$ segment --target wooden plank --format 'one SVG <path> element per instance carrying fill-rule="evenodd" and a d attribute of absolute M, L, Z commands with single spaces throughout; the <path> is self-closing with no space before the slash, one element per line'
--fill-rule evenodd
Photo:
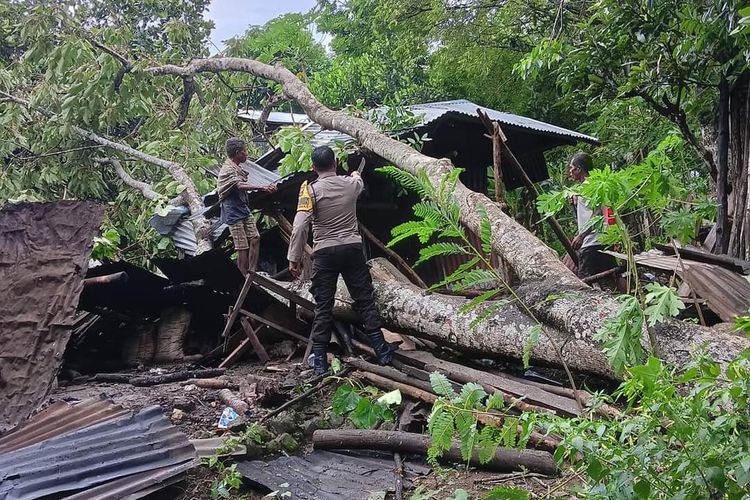
<path fill-rule="evenodd" d="M 442 360 L 429 353 L 421 351 L 404 352 L 398 351 L 398 356 L 402 361 L 407 360 L 418 363 L 421 368 L 429 372 L 438 371 L 443 373 L 450 378 L 460 383 L 473 382 L 487 384 L 516 397 L 521 398 L 528 403 L 558 411 L 563 415 L 574 416 L 580 416 L 581 412 L 575 400 L 570 398 L 559 396 L 530 385 L 495 374 Z"/>
<path fill-rule="evenodd" d="M 240 320 L 242 326 L 246 334 L 252 345 L 254 350 L 260 361 L 264 363 L 269 361 L 270 357 L 256 335 L 256 331 L 251 325 L 248 320 L 243 317 Z"/>
<path fill-rule="evenodd" d="M 224 350 L 226 353 L 229 337 L 229 333 L 237 318 L 247 295 L 251 287 L 253 280 L 253 275 L 256 273 L 249 272 L 246 278 L 242 288 L 229 317 L 220 338 L 225 339 L 224 346 Z"/>
<path fill-rule="evenodd" d="M 247 311 L 241 310 L 240 314 L 255 320 L 262 323 L 283 333 L 296 339 L 300 340 L 304 342 L 308 342 L 309 338 L 301 335 L 271 320 L 264 318 L 253 313 Z"/>
<path fill-rule="evenodd" d="M 219 366 L 219 368 L 224 368 L 230 366 L 240 358 L 252 345 L 249 340 L 250 339 L 246 338 L 225 358 Z"/>
<path fill-rule="evenodd" d="M 310 311 L 314 311 L 315 307 L 314 303 L 306 299 L 276 283 L 250 270 L 248 276 L 251 276 L 255 284 L 263 287 Z"/>

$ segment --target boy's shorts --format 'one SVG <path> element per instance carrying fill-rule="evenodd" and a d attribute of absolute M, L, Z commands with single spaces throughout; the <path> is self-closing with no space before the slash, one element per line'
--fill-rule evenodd
<path fill-rule="evenodd" d="M 252 215 L 245 219 L 229 226 L 231 236 L 234 244 L 235 250 L 245 250 L 249 249 L 249 242 L 253 239 L 259 238 L 259 234 L 257 228 L 254 217 Z"/>

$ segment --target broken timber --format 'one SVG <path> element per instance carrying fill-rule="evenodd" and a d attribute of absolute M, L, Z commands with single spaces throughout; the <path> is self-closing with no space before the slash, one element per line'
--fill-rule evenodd
<path fill-rule="evenodd" d="M 318 449 L 330 450 L 335 449 L 361 449 L 395 451 L 406 453 L 426 455 L 432 439 L 427 435 L 396 431 L 356 430 L 336 429 L 338 430 L 318 430 L 313 433 L 313 448 Z M 546 451 L 519 449 L 498 448 L 491 460 L 483 465 L 478 458 L 478 450 L 473 452 L 470 464 L 479 467 L 495 471 L 508 472 L 526 470 L 552 476 L 557 474 L 557 467 L 553 456 Z M 459 443 L 454 440 L 453 447 L 442 456 L 446 460 L 459 463 L 466 463 L 462 458 Z"/>

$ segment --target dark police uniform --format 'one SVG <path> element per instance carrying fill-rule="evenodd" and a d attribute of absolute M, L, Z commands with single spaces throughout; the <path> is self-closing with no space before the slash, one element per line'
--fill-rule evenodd
<path fill-rule="evenodd" d="M 363 189 L 363 181 L 359 175 L 339 176 L 333 171 L 321 173 L 311 184 L 305 183 L 301 187 L 287 259 L 291 262 L 301 262 L 311 221 L 313 229 L 313 265 L 311 291 L 316 304 L 312 333 L 313 343 L 326 344 L 330 341 L 333 318 L 333 309 L 338 278 L 341 274 L 353 300 L 353 307 L 364 323 L 365 333 L 370 334 L 381 331 L 382 322 L 374 303 L 372 281 L 362 248 L 362 239 L 359 233 L 356 212 L 357 199 Z"/>

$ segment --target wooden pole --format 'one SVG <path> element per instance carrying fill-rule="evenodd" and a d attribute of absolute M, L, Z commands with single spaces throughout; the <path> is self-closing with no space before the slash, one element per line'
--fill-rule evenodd
<path fill-rule="evenodd" d="M 526 187 L 535 199 L 540 195 L 535 186 L 514 154 L 510 149 L 506 143 L 506 137 L 500 126 L 495 122 L 498 131 L 502 138 L 501 142 L 510 162 L 517 174 L 521 179 Z M 575 264 L 578 265 L 578 256 L 570 241 L 557 220 L 552 216 L 545 218 L 556 235 Z"/>
<path fill-rule="evenodd" d="M 411 280 L 409 281 L 422 288 L 428 288 L 427 284 L 420 277 L 398 254 L 388 247 L 382 242 L 368 229 L 360 222 L 359 227 L 360 232 L 374 245 L 387 255 L 386 256 Z"/>
<path fill-rule="evenodd" d="M 493 172 L 495 187 L 495 201 L 504 205 L 504 187 L 501 168 L 503 143 L 504 143 L 505 137 L 499 129 L 497 122 L 492 122 L 487 114 L 478 109 L 477 111 L 480 119 L 487 129 L 488 135 L 485 135 L 492 141 L 493 147 Z"/>
<path fill-rule="evenodd" d="M 87 287 L 99 285 L 103 285 L 115 283 L 124 283 L 128 281 L 129 277 L 127 273 L 123 271 L 107 275 L 89 278 L 83 280 L 84 287 Z"/>
<path fill-rule="evenodd" d="M 415 433 L 392 431 L 338 429 L 334 430 L 316 430 L 313 434 L 313 448 L 318 449 L 360 449 L 394 451 L 410 454 L 419 454 L 426 455 L 431 443 L 430 436 Z M 552 476 L 557 474 L 557 467 L 553 456 L 545 451 L 522 449 L 499 448 L 487 463 L 480 463 L 478 451 L 473 450 L 470 465 L 491 470 L 508 472 L 526 470 Z M 454 440 L 452 447 L 443 456 L 444 460 L 459 463 L 464 463 L 460 449 L 460 444 Z"/>

